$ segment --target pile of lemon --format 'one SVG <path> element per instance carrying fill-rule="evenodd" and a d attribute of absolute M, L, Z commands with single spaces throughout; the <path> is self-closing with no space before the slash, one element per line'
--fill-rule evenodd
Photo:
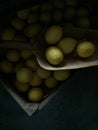
<path fill-rule="evenodd" d="M 87 7 L 83 6 L 77 7 L 77 1 L 75 0 L 55 0 L 51 3 L 42 3 L 44 4 L 34 6 L 27 9 L 20 10 L 15 13 L 10 21 L 10 24 L 2 31 L 1 38 L 3 40 L 11 40 L 24 41 L 28 41 L 32 43 L 34 42 L 34 40 L 42 30 L 43 26 L 56 24 L 56 26 L 49 28 L 45 36 L 46 41 L 50 44 L 54 44 L 58 42 L 61 38 L 63 34 L 62 33 L 62 28 L 59 26 L 62 25 L 63 29 L 65 29 L 69 27 L 78 27 L 89 28 L 90 26 L 90 11 Z M 5 74 L 5 75 L 10 76 L 12 75 L 15 86 L 12 86 L 18 91 L 22 94 L 26 93 L 26 98 L 33 102 L 37 102 L 42 101 L 46 93 L 44 89 L 43 88 L 47 89 L 50 91 L 58 86 L 63 81 L 69 78 L 71 73 L 70 74 L 70 70 L 56 71 L 52 71 L 46 70 L 40 67 L 36 59 L 35 52 L 30 50 L 20 50 L 8 49 L 7 51 L 3 53 L 3 58 L 1 58 L 0 63 L 0 71 Z M 49 62 L 53 64 L 57 64 L 63 60 L 63 57 L 62 50 L 64 54 L 73 51 L 77 42 L 76 39 L 68 38 L 63 38 L 58 44 L 59 49 L 56 47 L 48 48 L 46 52 L 46 57 Z M 80 51 L 82 47 L 81 48 L 81 44 L 77 49 L 77 53 L 82 56 L 84 56 L 84 54 Z M 90 46 L 91 49 L 92 47 L 92 54 L 94 50 L 94 45 L 87 43 L 89 44 L 84 46 Z M 51 59 L 51 54 L 55 56 L 58 56 L 56 61 L 53 60 L 55 59 Z M 64 41 L 66 44 L 66 41 L 70 41 L 70 46 L 69 44 L 63 46 Z"/>
<path fill-rule="evenodd" d="M 29 50 L 11 50 L 13 49 L 9 50 L 4 54 L 4 58 L 0 61 L 0 71 L 8 76 L 9 76 L 9 78 L 15 82 L 13 87 L 23 94 L 27 93 L 26 94 L 26 98 L 30 99 L 28 100 L 34 102 L 38 102 L 42 100 L 44 97 L 46 93 L 45 93 L 44 89 L 50 91 L 52 90 L 50 89 L 56 88 L 60 82 L 65 80 L 70 77 L 70 72 L 69 70 L 59 71 L 52 71 L 46 70 L 40 67 L 33 52 Z"/>
<path fill-rule="evenodd" d="M 2 36 L 1 36 L 3 40 L 13 40 L 11 39 L 19 40 L 23 40 L 30 39 L 30 41 L 33 41 L 34 37 L 41 31 L 43 26 L 48 25 L 58 24 L 61 25 L 62 23 L 63 28 L 70 27 L 74 27 L 89 28 L 91 25 L 91 11 L 87 6 L 79 5 L 78 7 L 78 1 L 74 0 L 53 0 L 53 2 L 49 3 L 47 2 L 40 5 L 33 6 L 33 7 L 17 11 L 18 12 L 14 13 L 12 19 L 11 19 L 9 27 L 5 29 L 2 33 Z"/>
<path fill-rule="evenodd" d="M 46 59 L 50 64 L 54 65 L 58 65 L 64 62 L 63 61 L 63 60 L 67 61 L 66 60 L 65 56 L 68 56 L 70 53 L 70 57 L 78 56 L 79 58 L 77 59 L 81 58 L 85 59 L 89 58 L 94 55 L 95 51 L 95 44 L 91 41 L 87 39 L 83 40 L 85 39 L 79 39 L 79 40 L 71 36 L 70 37 L 64 36 L 64 32 L 62 27 L 57 25 L 53 25 L 49 27 L 48 27 L 45 33 L 45 39 L 47 46 L 47 50 L 46 48 L 45 55 Z M 86 37 L 87 36 L 83 37 L 86 38 Z"/>

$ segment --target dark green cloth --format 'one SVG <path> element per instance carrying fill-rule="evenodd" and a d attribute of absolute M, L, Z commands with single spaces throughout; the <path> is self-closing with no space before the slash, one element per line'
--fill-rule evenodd
<path fill-rule="evenodd" d="M 47 130 L 97 130 L 98 128 L 98 67 L 93 67 L 95 68 L 91 68 L 78 70 L 74 73 L 70 79 L 65 82 L 62 86 L 62 88 L 59 92 L 44 108 L 34 115 L 33 114 L 30 118 L 23 110 L 9 94 L 3 87 L 1 87 L 0 92 L 0 130 Z"/>

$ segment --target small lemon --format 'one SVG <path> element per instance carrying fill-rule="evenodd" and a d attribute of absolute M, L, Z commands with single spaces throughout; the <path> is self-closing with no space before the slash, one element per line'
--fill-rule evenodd
<path fill-rule="evenodd" d="M 59 48 L 55 46 L 50 46 L 52 47 L 48 47 L 45 53 L 45 56 L 48 62 L 53 65 L 57 65 L 61 63 L 63 61 L 64 57 L 63 53 Z"/>
<path fill-rule="evenodd" d="M 76 49 L 77 55 L 83 58 L 87 58 L 93 55 L 95 51 L 95 46 L 92 42 L 88 41 L 85 41 L 81 42 L 78 44 Z"/>
<path fill-rule="evenodd" d="M 26 67 L 25 63 L 21 62 L 17 62 L 19 63 L 15 64 L 14 71 L 16 72 L 20 69 L 24 67 Z"/>
<path fill-rule="evenodd" d="M 16 81 L 15 84 L 16 89 L 20 92 L 26 92 L 29 88 L 29 84 L 27 83 L 23 83 Z"/>
<path fill-rule="evenodd" d="M 14 38 L 15 41 L 25 41 L 23 42 L 27 41 L 26 37 L 24 35 L 16 34 Z"/>
<path fill-rule="evenodd" d="M 53 22 L 57 23 L 62 21 L 63 17 L 63 11 L 59 9 L 57 9 L 53 11 Z"/>
<path fill-rule="evenodd" d="M 62 81 L 67 79 L 70 75 L 70 70 L 56 70 L 58 71 L 54 71 L 53 74 L 54 78 L 58 81 Z"/>
<path fill-rule="evenodd" d="M 28 95 L 27 95 L 29 100 L 32 102 L 38 102 L 42 100 L 44 95 L 44 93 L 42 89 L 38 87 L 36 88 L 31 88 L 28 93 Z"/>
<path fill-rule="evenodd" d="M 52 4 L 48 3 L 45 3 L 41 5 L 40 8 L 41 13 L 44 12 L 48 12 L 52 11 L 53 7 Z"/>
<path fill-rule="evenodd" d="M 21 56 L 23 59 L 27 59 L 31 57 L 33 54 L 32 50 L 24 49 L 25 50 L 21 50 Z"/>
<path fill-rule="evenodd" d="M 36 72 L 34 72 L 32 77 L 29 83 L 32 87 L 36 87 L 41 85 L 43 80 L 40 78 Z"/>
<path fill-rule="evenodd" d="M 54 26 L 49 27 L 46 32 L 45 35 L 45 39 L 47 43 L 51 44 L 55 44 L 61 39 L 63 35 L 63 31 L 62 27 L 61 27 L 57 25 L 52 25 Z"/>
<path fill-rule="evenodd" d="M 67 6 L 71 6 L 75 7 L 77 4 L 77 0 L 65 0 L 65 5 Z"/>
<path fill-rule="evenodd" d="M 36 59 L 36 57 L 30 57 L 32 58 L 28 58 L 26 61 L 26 65 L 32 69 L 34 71 L 36 71 L 38 67 L 38 63 Z"/>
<path fill-rule="evenodd" d="M 40 5 L 34 5 L 31 7 L 31 11 L 39 11 L 40 9 Z"/>
<path fill-rule="evenodd" d="M 64 19 L 67 21 L 71 20 L 75 17 L 76 13 L 76 11 L 74 7 L 67 7 L 64 12 Z"/>
<path fill-rule="evenodd" d="M 4 30 L 3 31 L 1 34 L 1 39 L 4 40 L 13 40 L 15 36 L 15 30 L 11 28 L 8 28 Z"/>
<path fill-rule="evenodd" d="M 49 88 L 50 89 L 55 88 L 57 86 L 58 82 L 54 77 L 55 76 L 50 76 L 50 77 L 44 80 L 45 87 Z"/>
<path fill-rule="evenodd" d="M 11 22 L 12 25 L 15 29 L 20 31 L 24 29 L 25 23 L 24 21 L 18 18 L 13 18 Z"/>
<path fill-rule="evenodd" d="M 7 59 L 12 62 L 18 62 L 20 60 L 21 56 L 20 55 L 20 51 L 16 50 L 9 50 L 6 55 Z M 14 44 L 14 43 L 13 42 L 13 44 Z"/>
<path fill-rule="evenodd" d="M 79 7 L 77 10 L 77 12 L 76 12 L 78 17 L 84 17 L 89 15 L 89 11 L 88 8 L 83 7 Z"/>
<path fill-rule="evenodd" d="M 27 20 L 27 21 L 29 24 L 38 22 L 39 18 L 39 13 L 37 12 L 33 12 L 35 13 L 30 14 Z"/>
<path fill-rule="evenodd" d="M 64 2 L 61 0 L 54 0 L 53 3 L 55 8 L 62 9 L 63 9 L 64 5 Z"/>
<path fill-rule="evenodd" d="M 84 28 L 89 28 L 90 26 L 90 22 L 89 18 L 85 17 L 82 17 L 78 19 L 76 23 L 76 26 Z"/>
<path fill-rule="evenodd" d="M 20 69 L 16 72 L 16 77 L 17 81 L 24 83 L 26 83 L 30 81 L 32 77 L 33 73 L 32 72 L 29 68 L 25 67 Z"/>
<path fill-rule="evenodd" d="M 37 73 L 39 77 L 43 79 L 47 79 L 51 74 L 51 71 L 49 70 L 44 69 L 40 67 L 37 68 Z"/>
<path fill-rule="evenodd" d="M 52 22 L 52 16 L 50 12 L 44 12 L 40 14 L 40 21 L 45 24 L 48 24 Z"/>
<path fill-rule="evenodd" d="M 26 35 L 28 38 L 35 37 L 41 30 L 41 25 L 39 24 L 31 23 L 33 24 L 29 24 L 24 30 L 25 37 Z"/>
<path fill-rule="evenodd" d="M 12 62 L 5 60 L 4 60 L 0 62 L 0 70 L 4 73 L 8 73 L 6 74 L 12 73 L 14 68 L 13 69 L 13 65 Z"/>
<path fill-rule="evenodd" d="M 60 41 L 57 45 L 63 52 L 64 54 L 68 54 L 72 52 L 73 52 L 74 48 L 75 49 L 77 42 L 77 40 L 73 38 L 69 37 L 65 37 L 61 40 Z"/>
<path fill-rule="evenodd" d="M 29 12 L 29 9 L 22 9 L 24 10 L 20 10 L 16 12 L 16 13 L 19 18 L 24 20 L 28 18 L 30 10 Z"/>

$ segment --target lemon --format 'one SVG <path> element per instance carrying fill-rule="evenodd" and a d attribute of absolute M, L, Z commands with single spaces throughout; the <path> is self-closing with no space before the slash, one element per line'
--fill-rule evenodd
<path fill-rule="evenodd" d="M 77 4 L 77 0 L 65 0 L 65 5 L 67 6 L 71 6 L 75 7 Z"/>
<path fill-rule="evenodd" d="M 44 12 L 40 14 L 40 21 L 45 24 L 47 24 L 51 23 L 52 19 L 52 16 L 50 12 Z"/>
<path fill-rule="evenodd" d="M 38 67 L 37 72 L 38 76 L 43 79 L 47 79 L 51 74 L 51 71 L 49 70 L 44 69 L 40 67 Z"/>
<path fill-rule="evenodd" d="M 53 76 L 50 76 L 50 77 L 44 80 L 45 87 L 49 88 L 50 89 L 55 88 L 57 86 L 58 82 Z"/>
<path fill-rule="evenodd" d="M 34 71 L 36 71 L 38 67 L 38 63 L 35 57 L 30 57 L 32 58 L 28 58 L 26 61 L 26 65 L 32 69 Z"/>
<path fill-rule="evenodd" d="M 24 10 L 20 10 L 16 12 L 16 13 L 19 18 L 24 20 L 28 18 L 29 12 L 30 12 L 29 9 L 22 9 Z"/>
<path fill-rule="evenodd" d="M 41 5 L 40 9 L 41 13 L 44 12 L 48 12 L 52 11 L 53 7 L 52 4 L 48 3 L 45 3 Z"/>
<path fill-rule="evenodd" d="M 13 72 L 13 66 L 12 62 L 5 60 L 4 60 L 0 62 L 0 69 L 3 73 L 7 73 L 8 74 Z"/>
<path fill-rule="evenodd" d="M 31 57 L 33 54 L 32 50 L 24 49 L 25 50 L 21 50 L 21 55 L 23 59 L 27 59 Z"/>
<path fill-rule="evenodd" d="M 37 87 L 38 88 L 31 88 L 28 93 L 28 95 L 27 95 L 29 100 L 32 102 L 38 102 L 42 100 L 44 95 L 43 90 L 41 88 Z"/>
<path fill-rule="evenodd" d="M 67 21 L 72 20 L 75 16 L 76 12 L 74 7 L 67 7 L 64 12 L 64 19 Z"/>
<path fill-rule="evenodd" d="M 89 11 L 88 8 L 83 7 L 79 7 L 77 10 L 77 16 L 80 17 L 88 16 L 89 15 Z"/>
<path fill-rule="evenodd" d="M 27 41 L 26 37 L 23 35 L 17 34 L 19 35 L 16 34 L 14 38 L 15 41 L 25 41 L 23 42 Z"/>
<path fill-rule="evenodd" d="M 53 3 L 55 8 L 63 9 L 64 5 L 64 2 L 61 0 L 54 0 Z"/>
<path fill-rule="evenodd" d="M 7 59 L 12 62 L 18 62 L 20 60 L 21 56 L 20 55 L 20 51 L 16 50 L 9 50 L 6 55 Z M 13 42 L 13 44 L 14 44 L 14 43 Z"/>
<path fill-rule="evenodd" d="M 41 25 L 39 24 L 32 24 L 34 23 L 30 24 L 24 29 L 24 33 L 26 37 L 27 36 L 29 38 L 34 37 L 39 33 L 41 29 Z"/>
<path fill-rule="evenodd" d="M 59 48 L 55 46 L 50 46 L 52 47 L 48 47 L 45 53 L 45 56 L 48 62 L 53 65 L 57 65 L 61 63 L 63 61 L 64 57 L 63 53 Z"/>
<path fill-rule="evenodd" d="M 69 22 L 66 22 L 63 27 L 66 32 L 66 28 L 70 28 L 74 27 L 73 23 Z"/>
<path fill-rule="evenodd" d="M 68 77 L 69 79 L 70 74 L 70 70 L 56 70 L 58 71 L 54 71 L 53 74 L 54 78 L 58 81 L 62 81 L 67 79 Z"/>
<path fill-rule="evenodd" d="M 47 43 L 51 44 L 55 44 L 61 39 L 63 35 L 63 31 L 62 27 L 61 27 L 57 25 L 52 25 L 54 26 L 49 27 L 46 32 L 45 35 L 45 39 Z"/>
<path fill-rule="evenodd" d="M 23 62 L 19 62 L 16 64 L 15 65 L 14 71 L 16 72 L 20 69 L 24 67 L 26 67 L 26 66 Z"/>
<path fill-rule="evenodd" d="M 88 41 L 85 41 L 81 42 L 78 44 L 76 49 L 77 55 L 83 58 L 87 58 L 93 55 L 95 51 L 95 46 L 92 42 Z"/>
<path fill-rule="evenodd" d="M 76 26 L 84 28 L 89 28 L 90 26 L 90 22 L 89 18 L 85 17 L 82 17 L 78 19 L 76 23 Z"/>
<path fill-rule="evenodd" d="M 58 22 L 62 22 L 63 16 L 63 11 L 59 9 L 57 9 L 53 11 L 53 22 L 58 23 Z"/>
<path fill-rule="evenodd" d="M 4 40 L 13 40 L 15 36 L 15 30 L 11 28 L 7 28 L 6 30 L 5 28 L 1 34 L 1 39 Z"/>
<path fill-rule="evenodd" d="M 68 54 L 72 52 L 73 52 L 74 48 L 75 49 L 77 42 L 77 40 L 73 38 L 69 37 L 64 37 L 58 44 L 57 46 L 62 50 L 64 54 Z"/>
<path fill-rule="evenodd" d="M 40 7 L 40 5 L 34 5 L 31 7 L 31 11 L 39 11 Z"/>
<path fill-rule="evenodd" d="M 32 77 L 29 83 L 30 85 L 34 87 L 39 86 L 41 85 L 43 80 L 40 78 L 36 72 L 34 72 Z"/>
<path fill-rule="evenodd" d="M 15 29 L 20 31 L 24 29 L 25 23 L 24 21 L 18 18 L 13 18 L 11 22 L 12 25 Z"/>
<path fill-rule="evenodd" d="M 16 77 L 17 81 L 24 83 L 26 83 L 30 81 L 32 77 L 33 73 L 32 72 L 29 68 L 25 67 L 24 67 L 20 69 L 16 72 Z"/>
<path fill-rule="evenodd" d="M 23 83 L 16 81 L 15 84 L 16 89 L 20 92 L 26 92 L 29 88 L 29 84 L 27 83 Z"/>
<path fill-rule="evenodd" d="M 30 14 L 28 17 L 27 21 L 29 24 L 38 22 L 39 18 L 39 13 L 37 12 L 33 12 L 35 13 Z"/>

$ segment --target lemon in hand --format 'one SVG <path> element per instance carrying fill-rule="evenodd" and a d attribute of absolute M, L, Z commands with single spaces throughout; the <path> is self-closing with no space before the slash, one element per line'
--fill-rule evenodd
<path fill-rule="evenodd" d="M 93 55 L 95 51 L 95 46 L 92 42 L 88 41 L 85 41 L 81 42 L 78 44 L 76 49 L 77 55 L 83 58 L 87 58 Z"/>
<path fill-rule="evenodd" d="M 48 47 L 45 53 L 45 56 L 48 62 L 53 65 L 57 65 L 61 63 L 63 61 L 64 57 L 63 53 L 59 48 L 55 46 L 50 46 L 52 47 Z"/>
<path fill-rule="evenodd" d="M 58 44 L 58 47 L 62 50 L 64 54 L 68 54 L 72 52 L 73 52 L 74 48 L 75 49 L 77 42 L 77 40 L 73 38 L 69 37 L 67 37 L 63 38 Z"/>

